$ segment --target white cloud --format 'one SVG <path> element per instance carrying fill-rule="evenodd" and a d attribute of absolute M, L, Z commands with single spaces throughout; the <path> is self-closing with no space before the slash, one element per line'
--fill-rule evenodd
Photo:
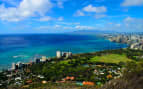
<path fill-rule="evenodd" d="M 51 29 L 51 27 L 49 26 L 40 26 L 36 28 L 38 30 L 42 30 L 45 29 L 43 30 L 47 29 Z"/>
<path fill-rule="evenodd" d="M 63 3 L 62 1 L 58 1 L 57 4 L 59 8 L 64 8 Z"/>
<path fill-rule="evenodd" d="M 81 9 L 83 10 L 79 10 L 73 15 L 76 16 L 94 16 L 97 20 L 98 19 L 101 18 L 106 17 L 105 12 L 107 12 L 107 8 L 105 6 L 95 7 L 94 6 L 90 4 L 91 5 L 89 5 L 85 7 Z M 92 14 L 89 14 L 90 13 Z M 86 15 L 87 14 L 89 15 Z M 93 14 L 94 14 L 95 15 L 93 15 Z"/>
<path fill-rule="evenodd" d="M 124 2 L 120 5 L 125 6 L 138 6 L 143 5 L 143 0 L 124 0 Z"/>
<path fill-rule="evenodd" d="M 110 30 L 112 30 L 124 32 L 129 31 L 127 32 L 137 31 L 135 32 L 139 31 L 137 32 L 143 31 L 143 26 L 142 22 L 143 24 L 143 19 L 128 17 L 126 17 L 122 22 L 118 23 L 114 22 L 111 24 L 107 23 L 109 24 L 104 25 L 104 27 L 99 29 Z"/>
<path fill-rule="evenodd" d="M 71 31 L 76 30 L 95 30 L 97 28 L 90 26 L 76 25 L 72 26 L 66 25 L 68 26 L 63 25 L 65 26 L 57 24 L 55 25 L 50 26 L 52 25 L 48 26 L 50 25 L 47 26 L 42 26 L 35 28 L 38 30 L 54 30 L 52 29 L 57 30 L 73 30 Z"/>
<path fill-rule="evenodd" d="M 104 6 L 99 7 L 95 7 L 91 5 L 89 5 L 85 7 L 84 6 L 83 11 L 90 12 L 103 13 L 107 11 L 107 8 Z"/>
<path fill-rule="evenodd" d="M 63 17 L 55 18 L 53 18 L 49 16 L 42 16 L 42 18 L 41 16 L 39 20 L 38 18 L 38 21 L 63 21 L 65 19 Z M 36 21 L 37 21 L 37 20 L 36 20 Z"/>
<path fill-rule="evenodd" d="M 81 30 L 94 30 L 95 28 L 96 27 L 87 26 L 83 26 L 79 25 L 74 27 L 76 28 L 74 29 Z"/>
<path fill-rule="evenodd" d="M 37 15 L 44 16 L 52 7 L 52 3 L 48 0 L 22 0 L 18 6 L 16 7 L 7 7 L 3 4 L 0 5 L 0 14 L 1 12 L 0 17 L 1 20 L 10 21 L 19 21 L 29 17 L 33 17 Z"/>
<path fill-rule="evenodd" d="M 58 20 L 59 21 L 63 21 L 65 19 L 63 17 L 59 17 Z"/>
<path fill-rule="evenodd" d="M 83 12 L 80 10 L 79 10 L 73 15 L 76 16 L 85 16 L 84 12 Z"/>
<path fill-rule="evenodd" d="M 143 30 L 143 26 L 142 22 L 143 24 L 143 19 L 140 19 L 128 17 L 124 19 L 124 23 L 127 28 L 137 30 Z"/>
<path fill-rule="evenodd" d="M 143 30 L 143 26 L 142 22 L 143 24 L 143 19 L 134 18 L 128 17 L 124 19 L 123 24 L 126 29 L 136 31 L 142 31 Z"/>
<path fill-rule="evenodd" d="M 64 22 L 57 22 L 57 24 L 70 25 L 78 25 L 81 24 L 77 22 L 77 23 Z"/>
<path fill-rule="evenodd" d="M 107 16 L 108 15 L 102 14 L 96 14 L 95 17 L 97 19 L 103 18 Z"/>
<path fill-rule="evenodd" d="M 117 23 L 119 24 L 115 24 L 116 27 L 121 27 L 121 24 Z"/>
<path fill-rule="evenodd" d="M 72 30 L 98 30 L 96 29 L 104 30 L 108 30 L 106 31 L 110 30 L 119 31 L 123 32 L 124 30 L 124 32 L 129 31 L 129 32 L 134 31 L 143 31 L 143 26 L 142 22 L 143 24 L 143 19 L 128 17 L 127 17 L 121 22 L 109 22 L 101 24 L 95 24 L 95 26 L 90 26 L 86 25 L 88 26 L 77 24 L 79 23 L 74 23 L 60 22 L 55 24 L 57 25 L 50 26 L 52 25 L 48 26 L 42 26 L 38 29 L 46 29 L 44 30 L 50 29 L 54 29 L 62 31 L 60 30 L 66 30 L 66 31 L 70 30 L 74 31 Z"/>
<path fill-rule="evenodd" d="M 64 3 L 69 0 L 50 0 L 52 1 L 56 1 L 56 3 L 57 7 L 62 8 L 64 8 Z"/>
<path fill-rule="evenodd" d="M 52 29 L 57 30 L 74 30 L 76 28 L 68 26 L 63 26 L 56 24 L 58 25 L 48 26 L 41 26 L 34 29 L 41 30 L 54 30 Z"/>
<path fill-rule="evenodd" d="M 131 22 L 133 19 L 134 18 L 128 17 L 124 19 L 124 22 Z"/>
<path fill-rule="evenodd" d="M 54 18 L 52 18 L 49 16 L 43 16 L 45 17 L 41 17 L 40 20 L 41 21 L 49 21 L 53 19 Z"/>
<path fill-rule="evenodd" d="M 55 25 L 55 28 L 60 28 L 62 26 L 58 25 Z"/>
<path fill-rule="evenodd" d="M 63 27 L 64 30 L 76 30 L 72 27 Z"/>

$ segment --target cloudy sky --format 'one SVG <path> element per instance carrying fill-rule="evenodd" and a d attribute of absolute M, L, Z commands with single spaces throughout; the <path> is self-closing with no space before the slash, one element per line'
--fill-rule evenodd
<path fill-rule="evenodd" d="M 0 0 L 0 33 L 4 34 L 11 33 L 49 33 L 68 32 L 80 30 L 92 30 L 121 31 L 129 31 L 127 32 L 136 31 L 143 31 L 143 0 Z"/>

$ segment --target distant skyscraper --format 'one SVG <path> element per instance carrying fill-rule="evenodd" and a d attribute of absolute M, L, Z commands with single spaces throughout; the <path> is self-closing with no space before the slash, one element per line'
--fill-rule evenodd
<path fill-rule="evenodd" d="M 22 68 L 23 66 L 24 65 L 20 62 L 17 63 L 18 68 Z"/>
<path fill-rule="evenodd" d="M 67 58 L 72 56 L 72 52 L 66 52 L 66 56 Z"/>
<path fill-rule="evenodd" d="M 56 57 L 58 58 L 62 58 L 60 57 L 62 56 L 60 51 L 57 51 L 56 53 Z"/>
<path fill-rule="evenodd" d="M 36 63 L 40 63 L 40 59 L 38 57 L 36 60 Z"/>
<path fill-rule="evenodd" d="M 72 52 L 62 52 L 62 57 L 66 57 L 67 58 L 72 56 Z"/>
<path fill-rule="evenodd" d="M 68 52 L 68 56 L 71 57 L 72 56 L 72 52 Z"/>
<path fill-rule="evenodd" d="M 16 64 L 14 63 L 12 63 L 12 68 L 10 69 L 15 70 L 16 68 Z"/>
<path fill-rule="evenodd" d="M 47 59 L 46 56 L 42 56 L 42 59 L 39 60 L 42 62 L 46 62 Z"/>

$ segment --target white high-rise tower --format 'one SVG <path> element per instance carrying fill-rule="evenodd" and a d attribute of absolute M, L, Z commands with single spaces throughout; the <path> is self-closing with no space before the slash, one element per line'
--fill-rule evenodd
<path fill-rule="evenodd" d="M 61 58 L 61 52 L 59 51 L 56 52 L 56 57 L 59 58 Z"/>
<path fill-rule="evenodd" d="M 16 68 L 16 64 L 14 63 L 12 63 L 12 68 L 10 69 L 15 70 Z"/>

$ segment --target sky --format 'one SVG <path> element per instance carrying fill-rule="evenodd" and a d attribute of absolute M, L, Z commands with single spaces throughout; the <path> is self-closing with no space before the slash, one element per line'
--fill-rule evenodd
<path fill-rule="evenodd" d="M 4 34 L 29 33 L 56 33 L 69 32 L 83 30 L 94 30 L 109 31 L 130 32 L 143 32 L 143 0 L 0 0 L 0 34 Z"/>

